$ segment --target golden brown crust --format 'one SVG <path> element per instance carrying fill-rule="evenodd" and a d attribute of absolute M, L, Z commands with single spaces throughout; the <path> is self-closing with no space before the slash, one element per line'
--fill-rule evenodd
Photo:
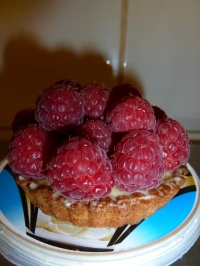
<path fill-rule="evenodd" d="M 20 185 L 31 201 L 34 205 L 40 208 L 43 213 L 53 216 L 58 220 L 64 222 L 70 222 L 74 225 L 84 227 L 114 227 L 114 228 L 122 226 L 126 224 L 136 224 L 153 214 L 157 210 L 167 204 L 177 193 L 186 180 L 187 166 L 183 166 L 176 170 L 162 183 L 157 188 L 151 189 L 147 192 L 140 192 L 134 193 L 128 196 L 125 195 L 116 197 L 115 199 L 108 197 L 99 200 L 87 201 L 78 201 L 70 202 L 61 196 L 55 197 L 55 193 L 50 186 L 45 185 L 41 185 L 36 188 L 31 188 L 31 184 L 35 180 L 16 178 L 17 183 Z"/>

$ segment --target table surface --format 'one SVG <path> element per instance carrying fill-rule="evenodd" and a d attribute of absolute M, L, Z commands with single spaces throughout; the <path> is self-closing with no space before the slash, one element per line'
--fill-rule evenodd
<path fill-rule="evenodd" d="M 198 239 L 188 252 L 181 258 L 177 261 L 172 264 L 171 266 L 196 266 L 200 265 L 200 236 Z M 197 174 L 200 178 L 200 162 L 199 164 L 200 158 L 200 143 L 196 144 L 193 144 L 191 147 L 191 154 L 189 162 L 193 168 L 194 168 L 197 173 Z M 7 151 L 8 143 L 6 142 L 0 142 L 0 160 L 2 160 L 5 156 Z M 0 256 L 0 265 L 3 266 L 12 266 L 15 264 L 13 264 L 8 261 L 1 255 Z"/>

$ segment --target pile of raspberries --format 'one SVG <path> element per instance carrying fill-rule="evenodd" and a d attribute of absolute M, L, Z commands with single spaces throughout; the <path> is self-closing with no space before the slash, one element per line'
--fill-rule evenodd
<path fill-rule="evenodd" d="M 122 84 L 110 89 L 103 85 L 93 83 L 83 86 L 73 80 L 68 79 L 57 82 L 43 91 L 35 102 L 35 108 L 22 110 L 16 114 L 12 124 L 14 134 L 9 145 L 8 158 L 11 169 L 16 173 L 24 177 L 34 179 L 47 178 L 53 189 L 65 197 L 77 200 L 92 200 L 105 197 L 110 194 L 113 186 L 128 193 L 147 190 L 157 187 L 161 182 L 165 171 L 172 171 L 188 161 L 190 153 L 190 148 L 188 136 L 185 130 L 178 121 L 168 117 L 162 109 L 149 103 L 136 88 L 129 84 Z"/>

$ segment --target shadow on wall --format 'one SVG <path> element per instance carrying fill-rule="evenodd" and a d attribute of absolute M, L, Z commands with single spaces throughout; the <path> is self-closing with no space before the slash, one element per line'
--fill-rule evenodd
<path fill-rule="evenodd" d="M 5 48 L 4 55 L 4 62 L 2 71 L 0 75 L 0 130 L 9 129 L 16 112 L 24 108 L 34 107 L 34 103 L 40 92 L 45 88 L 51 85 L 55 82 L 62 79 L 67 78 L 73 79 L 83 85 L 85 85 L 94 81 L 98 83 L 103 84 L 111 88 L 117 84 L 118 77 L 114 77 L 111 66 L 106 64 L 104 57 L 96 52 L 90 51 L 86 51 L 82 54 L 78 54 L 74 51 L 65 47 L 54 50 L 50 50 L 38 44 L 33 37 L 25 34 L 23 35 L 17 36 L 9 40 Z M 135 77 L 125 77 L 123 82 L 128 82 L 136 86 L 141 90 L 141 86 Z"/>

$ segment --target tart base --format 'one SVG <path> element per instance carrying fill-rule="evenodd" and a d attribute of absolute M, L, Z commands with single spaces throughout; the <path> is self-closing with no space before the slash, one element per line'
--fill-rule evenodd
<path fill-rule="evenodd" d="M 170 173 L 166 174 L 161 184 L 156 188 L 145 191 L 137 192 L 132 194 L 113 197 L 106 196 L 108 197 L 97 200 L 87 201 L 82 200 L 82 201 L 69 200 L 60 195 L 51 188 L 51 187 L 41 180 L 35 185 L 36 180 L 20 178 L 20 176 L 16 176 L 16 182 L 21 187 L 32 203 L 32 204 L 41 209 L 42 212 L 47 215 L 53 216 L 58 220 L 64 222 L 71 222 L 73 225 L 83 227 L 94 227 L 99 228 L 106 227 L 115 228 L 120 227 L 126 224 L 131 224 L 129 225 L 137 224 L 142 220 L 147 218 L 159 209 L 166 205 L 178 192 L 181 186 L 185 183 L 186 175 L 188 171 L 186 165 L 184 165 Z"/>

